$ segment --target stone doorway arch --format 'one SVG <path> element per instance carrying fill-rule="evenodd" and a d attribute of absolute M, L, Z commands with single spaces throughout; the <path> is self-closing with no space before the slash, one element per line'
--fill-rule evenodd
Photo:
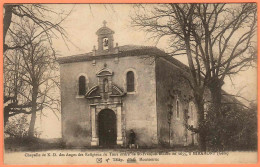
<path fill-rule="evenodd" d="M 109 109 L 102 109 L 98 114 L 98 129 L 99 145 L 104 147 L 108 147 L 116 145 L 117 137 L 117 130 L 116 119 L 116 115 L 113 110 Z"/>

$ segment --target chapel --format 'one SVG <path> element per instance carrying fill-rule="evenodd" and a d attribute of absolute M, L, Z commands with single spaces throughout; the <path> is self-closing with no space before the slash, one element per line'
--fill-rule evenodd
<path fill-rule="evenodd" d="M 92 52 L 59 58 L 60 70 L 61 94 L 61 111 L 62 137 L 66 145 L 88 147 L 105 147 L 118 146 L 123 147 L 128 145 L 130 129 L 134 131 L 136 135 L 136 143 L 141 147 L 151 147 L 180 145 L 185 146 L 198 144 L 198 140 L 197 135 L 187 129 L 186 124 L 197 127 L 197 110 L 192 97 L 192 91 L 184 77 L 189 77 L 189 71 L 187 66 L 158 48 L 149 46 L 127 45 L 121 46 L 114 42 L 114 31 L 109 28 L 104 20 L 103 26 L 97 30 L 97 47 L 94 46 Z"/>

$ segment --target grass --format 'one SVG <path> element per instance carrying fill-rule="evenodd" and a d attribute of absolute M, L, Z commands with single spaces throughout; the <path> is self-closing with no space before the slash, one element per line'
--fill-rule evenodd
<path fill-rule="evenodd" d="M 5 138 L 4 143 L 5 151 L 8 152 L 32 151 L 37 151 L 58 150 L 74 150 L 78 149 L 83 150 L 105 150 L 103 151 L 110 150 L 125 151 L 129 152 L 134 151 L 138 152 L 139 151 L 150 152 L 154 151 L 158 152 L 177 151 L 182 151 L 186 152 L 199 151 L 199 150 L 198 146 L 184 146 L 178 145 L 170 147 L 157 147 L 151 148 L 139 147 L 139 149 L 131 149 L 124 147 L 119 147 L 117 146 L 109 148 L 99 147 L 89 147 L 91 146 L 85 147 L 78 147 L 66 146 L 63 142 L 61 138 L 49 139 L 29 138 L 14 138 L 8 137 L 10 138 Z M 255 149 L 248 149 L 235 148 L 226 150 L 227 151 L 255 151 Z"/>

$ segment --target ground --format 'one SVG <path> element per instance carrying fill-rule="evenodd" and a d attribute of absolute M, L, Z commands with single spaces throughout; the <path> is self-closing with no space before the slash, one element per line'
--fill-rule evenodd
<path fill-rule="evenodd" d="M 5 139 L 5 145 L 4 164 L 22 164 L 26 165 L 33 164 L 105 164 L 186 164 L 203 164 L 236 163 L 257 163 L 257 151 L 240 151 L 200 152 L 197 147 L 185 147 L 177 146 L 169 148 L 140 148 L 136 149 L 122 148 L 88 148 L 84 147 L 78 148 L 71 148 L 65 147 L 61 139 L 12 139 L 14 138 Z"/>
<path fill-rule="evenodd" d="M 146 151 L 150 152 L 157 151 L 161 152 L 164 151 L 198 151 L 198 147 L 194 146 L 194 147 L 190 146 L 186 147 L 182 146 L 177 146 L 169 148 L 145 148 L 131 149 L 123 147 L 110 148 L 94 147 L 73 147 L 65 146 L 61 138 L 47 139 L 36 139 L 38 138 L 32 139 L 20 139 L 9 138 L 5 139 L 5 151 L 8 152 L 17 152 L 22 151 L 20 152 L 27 151 L 41 151 L 62 150 L 72 150 L 70 151 L 77 150 L 104 150 L 108 150 L 115 151 L 113 150 L 124 151 L 142 151 L 146 152 Z"/>

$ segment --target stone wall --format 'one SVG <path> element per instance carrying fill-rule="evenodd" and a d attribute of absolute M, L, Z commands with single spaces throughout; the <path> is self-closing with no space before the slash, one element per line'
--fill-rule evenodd
<path fill-rule="evenodd" d="M 91 138 L 91 121 L 90 106 L 88 100 L 81 96 L 77 96 L 78 88 L 77 86 L 78 78 L 81 74 L 86 74 L 88 82 L 87 86 L 88 90 L 99 83 L 96 76 L 97 72 L 104 68 L 104 64 L 114 72 L 112 79 L 113 83 L 125 91 L 126 91 L 126 74 L 128 70 L 132 70 L 135 74 L 136 80 L 136 92 L 127 94 L 123 99 L 122 105 L 123 131 L 124 143 L 128 143 L 128 133 L 131 128 L 137 133 L 137 143 L 141 146 L 152 146 L 157 144 L 157 128 L 156 105 L 156 97 L 155 66 L 156 65 L 151 63 L 151 58 L 147 59 L 146 56 L 131 56 L 127 57 L 118 57 L 98 59 L 94 61 L 90 61 L 60 64 L 61 82 L 62 117 L 62 135 L 68 146 L 69 145 L 90 146 Z"/>
<path fill-rule="evenodd" d="M 191 140 L 191 133 L 185 128 L 184 123 L 185 123 L 184 114 L 185 110 L 188 110 L 189 102 L 186 101 L 189 96 L 192 95 L 192 91 L 188 84 L 181 76 L 189 74 L 173 64 L 161 56 L 156 62 L 156 83 L 157 105 L 158 127 L 158 132 L 159 136 L 158 136 L 160 144 L 165 146 L 169 146 L 169 130 L 170 128 L 170 139 L 171 145 L 187 145 Z M 168 111 L 169 109 L 168 105 L 172 105 L 172 110 L 171 125 L 169 129 L 168 119 Z M 180 114 L 178 119 L 177 115 L 176 102 L 178 99 L 180 106 Z M 172 98 L 170 94 L 174 96 Z"/>

